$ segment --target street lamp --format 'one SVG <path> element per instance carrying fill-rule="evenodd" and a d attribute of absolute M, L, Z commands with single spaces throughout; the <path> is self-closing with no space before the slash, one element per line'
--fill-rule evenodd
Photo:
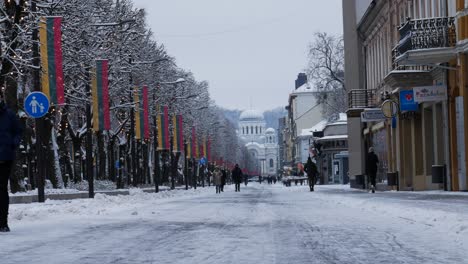
<path fill-rule="evenodd" d="M 157 115 L 158 111 L 159 110 L 155 109 L 153 118 L 154 122 L 154 172 L 155 193 L 159 192 L 160 167 L 160 157 L 158 149 L 158 136 L 157 119 Z M 177 80 L 168 82 L 159 82 L 157 86 L 158 87 L 161 85 L 175 85 L 179 83 L 182 83 L 186 81 L 184 78 L 178 78 Z M 154 89 L 153 96 L 153 105 L 155 106 L 157 101 L 156 98 L 156 89 Z M 173 181 L 172 179 L 172 184 L 171 188 L 175 188 L 175 180 L 174 175 L 172 175 Z M 173 165 L 172 162 L 172 152 L 171 155 L 171 166 Z M 149 61 L 151 62 L 146 62 L 149 63 L 154 63 L 154 61 Z M 172 151 L 172 142 L 171 144 L 171 153 Z M 186 145 L 185 148 L 186 150 Z"/>
<path fill-rule="evenodd" d="M 186 139 L 184 139 L 184 164 L 185 170 L 184 168 L 185 187 L 187 191 L 188 189 L 188 163 L 187 156 L 188 158 L 187 151 L 187 144 L 188 146 Z"/>

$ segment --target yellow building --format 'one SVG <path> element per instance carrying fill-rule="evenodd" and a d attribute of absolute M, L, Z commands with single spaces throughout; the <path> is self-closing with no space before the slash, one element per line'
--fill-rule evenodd
<path fill-rule="evenodd" d="M 468 131 L 467 72 L 467 0 L 397 0 L 393 1 L 375 0 L 343 0 L 346 86 L 349 94 L 348 129 L 350 140 L 350 180 L 359 183 L 358 176 L 365 174 L 365 154 L 368 147 L 373 146 L 380 157 L 379 179 L 384 183 L 391 174 L 398 176 L 398 190 L 423 190 L 434 189 L 467 190 L 466 168 L 468 163 L 465 151 L 468 147 Z M 391 100 L 399 105 L 399 110 L 395 118 L 385 118 L 371 122 L 363 122 L 360 114 L 370 108 L 379 109 L 385 100 Z"/>

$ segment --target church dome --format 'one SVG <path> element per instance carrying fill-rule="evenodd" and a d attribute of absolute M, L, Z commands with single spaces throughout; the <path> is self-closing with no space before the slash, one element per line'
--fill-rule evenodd
<path fill-rule="evenodd" d="M 269 128 L 264 132 L 267 134 L 274 134 L 275 133 L 275 129 L 271 128 Z"/>
<path fill-rule="evenodd" d="M 264 119 L 263 113 L 260 112 L 255 110 L 246 110 L 242 112 L 239 119 L 241 120 L 239 121 L 263 121 Z"/>

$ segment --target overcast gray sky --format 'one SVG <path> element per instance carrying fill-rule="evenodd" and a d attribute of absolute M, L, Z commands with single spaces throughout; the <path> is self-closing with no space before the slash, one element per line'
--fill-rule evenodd
<path fill-rule="evenodd" d="M 312 41 L 314 32 L 324 31 L 334 34 L 342 35 L 342 19 L 341 0 L 167 0 L 133 0 L 136 6 L 147 10 L 149 24 L 159 41 L 163 43 L 171 55 L 175 57 L 180 67 L 193 72 L 198 81 L 207 80 L 210 84 L 210 94 L 219 106 L 234 109 L 250 109 L 250 101 L 254 109 L 266 110 L 287 104 L 288 94 L 294 89 L 294 80 L 307 64 L 307 46 Z"/>

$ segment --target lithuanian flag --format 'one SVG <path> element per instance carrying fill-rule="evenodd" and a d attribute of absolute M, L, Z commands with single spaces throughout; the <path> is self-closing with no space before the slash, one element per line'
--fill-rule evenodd
<path fill-rule="evenodd" d="M 64 95 L 64 83 L 61 40 L 61 23 L 62 17 L 41 17 L 39 26 L 40 50 L 42 73 L 41 78 L 42 92 L 46 94 L 53 105 L 65 104 Z"/>
<path fill-rule="evenodd" d="M 197 159 L 198 157 L 198 149 L 197 145 L 196 132 L 195 127 L 192 127 L 192 133 L 191 142 L 192 140 L 191 147 L 191 157 Z"/>
<path fill-rule="evenodd" d="M 158 117 L 157 121 L 158 125 L 158 149 L 161 150 L 166 150 L 170 149 L 169 132 L 169 125 L 168 110 L 168 106 L 162 106 L 161 108 L 161 112 L 162 112 Z"/>
<path fill-rule="evenodd" d="M 173 118 L 173 143 L 174 141 L 173 147 L 173 151 L 176 152 L 183 152 L 184 150 L 184 146 L 183 127 L 183 120 L 182 115 L 174 115 Z"/>
<path fill-rule="evenodd" d="M 108 60 L 96 60 L 96 66 L 93 70 L 92 79 L 93 119 L 93 125 L 94 131 L 110 130 L 110 118 L 109 101 L 108 78 Z"/>
<path fill-rule="evenodd" d="M 137 140 L 146 139 L 144 140 L 150 139 L 149 130 L 149 119 L 148 96 L 148 90 L 147 86 L 144 86 L 141 92 L 136 88 L 134 98 L 136 107 L 135 110 L 135 119 L 136 131 L 135 135 Z"/>

